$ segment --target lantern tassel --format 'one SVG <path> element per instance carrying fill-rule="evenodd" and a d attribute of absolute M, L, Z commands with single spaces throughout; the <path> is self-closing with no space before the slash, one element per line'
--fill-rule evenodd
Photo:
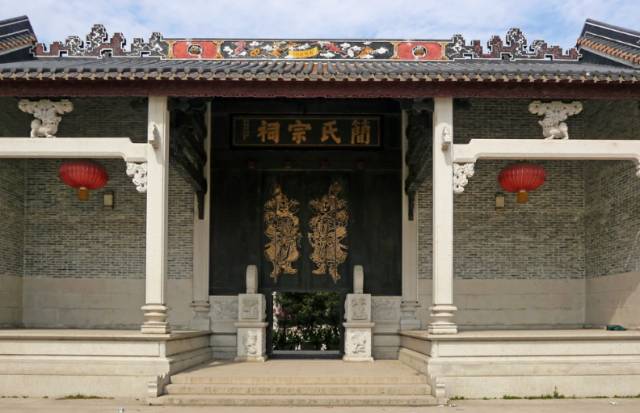
<path fill-rule="evenodd" d="M 79 200 L 83 202 L 88 200 L 89 198 L 89 191 L 87 187 L 79 187 L 77 191 L 77 195 Z"/>
<path fill-rule="evenodd" d="M 522 204 L 524 204 L 528 202 L 528 192 L 524 190 L 519 190 L 516 195 L 517 203 Z"/>

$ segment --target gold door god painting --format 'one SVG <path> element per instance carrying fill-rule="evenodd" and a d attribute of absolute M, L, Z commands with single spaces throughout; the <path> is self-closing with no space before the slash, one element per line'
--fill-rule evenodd
<path fill-rule="evenodd" d="M 267 259 L 273 266 L 270 277 L 277 281 L 279 276 L 283 274 L 296 275 L 298 270 L 292 266 L 299 259 L 299 248 L 301 237 L 299 229 L 299 219 L 296 214 L 298 213 L 299 202 L 288 198 L 282 191 L 280 186 L 276 185 L 273 190 L 273 197 L 265 203 L 264 210 L 265 235 L 269 240 L 265 246 L 265 255 Z"/>
<path fill-rule="evenodd" d="M 342 187 L 339 182 L 334 182 L 330 187 L 328 193 L 319 199 L 311 200 L 309 204 L 315 214 L 310 220 L 310 230 L 308 238 L 313 249 L 311 259 L 316 267 L 312 274 L 320 275 L 329 274 L 335 283 L 341 278 L 337 268 L 347 259 L 347 246 L 341 243 L 347 236 L 347 228 L 349 217 L 347 209 L 347 201 L 339 197 Z"/>

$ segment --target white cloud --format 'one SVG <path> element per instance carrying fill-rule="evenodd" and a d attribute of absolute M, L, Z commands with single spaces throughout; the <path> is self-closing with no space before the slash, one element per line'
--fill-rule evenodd
<path fill-rule="evenodd" d="M 530 40 L 543 38 L 549 42 L 567 47 L 573 46 L 585 19 L 589 17 L 632 28 L 640 22 L 640 2 L 632 0 L 579 0 L 522 2 L 511 0 L 476 1 L 466 0 L 429 1 L 403 0 L 215 0 L 175 0 L 171 2 L 154 0 L 91 0 L 34 0 L 19 2 L 8 0 L 0 0 L 1 19 L 24 14 L 28 15 L 40 40 L 47 42 L 62 40 L 70 34 L 85 35 L 93 23 L 104 23 L 109 33 L 124 32 L 126 38 L 141 37 L 147 38 L 152 31 L 160 31 L 167 37 L 224 37 L 355 38 L 450 38 L 453 33 L 462 33 L 467 40 L 480 39 L 484 42 L 493 34 L 504 35 L 508 27 L 521 27 Z"/>

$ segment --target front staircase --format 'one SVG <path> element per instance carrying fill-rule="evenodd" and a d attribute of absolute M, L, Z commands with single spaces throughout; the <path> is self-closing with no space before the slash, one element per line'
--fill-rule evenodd
<path fill-rule="evenodd" d="M 272 360 L 262 363 L 249 362 L 239 363 L 218 361 L 172 376 L 170 384 L 166 386 L 164 395 L 149 402 L 158 405 L 274 406 L 429 406 L 437 403 L 424 376 L 397 361 L 385 360 L 361 363 L 346 362 L 335 360 Z"/>

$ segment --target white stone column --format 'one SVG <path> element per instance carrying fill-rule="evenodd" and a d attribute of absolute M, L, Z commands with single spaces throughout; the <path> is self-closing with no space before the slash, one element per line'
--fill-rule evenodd
<path fill-rule="evenodd" d="M 166 96 L 150 96 L 148 103 L 148 137 L 150 142 L 147 165 L 146 216 L 146 267 L 145 290 L 145 304 L 142 308 L 144 315 L 144 321 L 141 327 L 143 333 L 165 334 L 171 332 L 167 317 L 168 308 L 166 304 L 167 255 L 168 215 L 169 130 L 169 114 L 167 104 L 168 100 Z"/>
<path fill-rule="evenodd" d="M 207 129 L 207 134 L 205 144 L 205 151 L 207 155 L 207 160 L 204 167 L 204 175 L 208 186 L 203 205 L 204 211 L 203 219 L 198 219 L 197 200 L 194 204 L 193 245 L 193 267 L 192 300 L 191 307 L 194 313 L 193 318 L 190 323 L 191 328 L 202 331 L 209 331 L 211 328 L 209 294 L 209 265 L 210 243 L 210 194 L 212 189 L 210 168 L 211 166 L 211 104 L 207 103 L 206 117 L 205 121 Z"/>
<path fill-rule="evenodd" d="M 449 97 L 439 97 L 434 99 L 433 132 L 433 269 L 432 273 L 433 281 L 433 304 L 431 308 L 431 319 L 428 331 L 433 334 L 457 334 L 457 327 L 453 320 L 453 315 L 457 309 L 453 304 L 453 212 L 454 207 L 453 196 L 453 158 L 452 154 L 453 124 L 453 99 Z"/>
<path fill-rule="evenodd" d="M 417 246 L 418 238 L 417 211 L 414 215 L 414 219 L 409 221 L 409 199 L 405 191 L 405 182 L 409 172 L 405 161 L 408 147 L 408 141 L 406 136 L 407 118 L 407 113 L 403 110 L 402 117 L 402 187 L 401 191 L 402 201 L 402 289 L 401 316 L 400 324 L 402 330 L 411 330 L 420 329 L 421 325 L 416 315 L 417 308 L 419 307 L 417 282 L 418 260 L 418 255 Z"/>

